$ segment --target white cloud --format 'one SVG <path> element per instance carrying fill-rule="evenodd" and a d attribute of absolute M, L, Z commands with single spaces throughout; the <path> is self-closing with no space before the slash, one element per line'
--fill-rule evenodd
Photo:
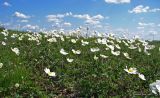
<path fill-rule="evenodd" d="M 144 27 L 137 27 L 137 29 L 144 29 Z"/>
<path fill-rule="evenodd" d="M 58 14 L 54 15 L 56 14 L 47 15 L 46 17 L 48 21 L 49 22 L 53 22 L 58 23 L 63 21 L 63 18 L 68 16 L 72 16 L 72 13 L 70 12 L 68 12 L 64 14 Z"/>
<path fill-rule="evenodd" d="M 156 25 L 160 27 L 160 24 Z"/>
<path fill-rule="evenodd" d="M 33 30 L 38 29 L 39 29 L 39 26 L 37 25 L 32 25 L 28 24 L 26 25 L 22 28 L 27 29 Z"/>
<path fill-rule="evenodd" d="M 3 5 L 8 7 L 12 5 L 11 4 L 7 2 L 4 2 Z"/>
<path fill-rule="evenodd" d="M 63 17 L 65 16 L 61 15 L 47 15 L 46 17 L 48 21 L 49 22 L 53 22 L 57 23 L 61 22 Z"/>
<path fill-rule="evenodd" d="M 105 17 L 99 14 L 94 16 L 91 16 L 87 14 L 82 14 L 84 15 L 73 15 L 73 17 L 81 19 L 84 19 L 86 24 L 94 24 L 92 25 L 99 24 L 101 19 L 102 21 L 104 18 Z"/>
<path fill-rule="evenodd" d="M 105 0 L 106 3 L 111 3 L 118 4 L 122 3 L 120 4 L 125 3 L 130 3 L 132 1 L 130 0 Z"/>
<path fill-rule="evenodd" d="M 89 19 L 90 20 L 86 20 L 85 23 L 88 24 L 92 25 L 99 24 L 101 22 L 97 20 L 93 20 Z"/>
<path fill-rule="evenodd" d="M 153 8 L 155 9 L 151 9 L 150 12 L 156 12 L 160 11 L 160 8 Z"/>
<path fill-rule="evenodd" d="M 19 12 L 15 12 L 14 15 L 15 16 L 19 18 L 23 18 L 26 19 L 31 17 Z"/>
<path fill-rule="evenodd" d="M 84 15 L 73 15 L 73 17 L 81 19 L 89 19 L 91 17 L 87 14 L 82 14 Z"/>
<path fill-rule="evenodd" d="M 64 22 L 63 25 L 69 27 L 72 25 L 72 24 L 68 22 Z"/>
<path fill-rule="evenodd" d="M 136 14 L 143 13 L 152 12 L 156 12 L 160 11 L 160 8 L 149 9 L 151 8 L 148 6 L 139 5 L 137 6 L 131 10 L 127 11 L 130 13 L 134 13 Z"/>
<path fill-rule="evenodd" d="M 154 26 L 154 23 L 145 23 L 139 22 L 138 25 L 141 26 Z"/>
<path fill-rule="evenodd" d="M 27 21 L 29 20 L 20 20 L 20 22 L 25 23 L 29 22 Z"/>
<path fill-rule="evenodd" d="M 139 5 L 137 6 L 130 11 L 128 12 L 131 13 L 136 13 L 136 14 L 140 13 L 144 13 L 148 12 L 149 8 L 149 6 L 144 7 L 143 5 Z"/>

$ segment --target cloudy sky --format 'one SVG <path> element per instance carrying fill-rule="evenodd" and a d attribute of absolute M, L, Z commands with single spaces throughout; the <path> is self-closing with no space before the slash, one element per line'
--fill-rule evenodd
<path fill-rule="evenodd" d="M 135 35 L 138 35 L 145 39 L 153 39 L 153 35 L 155 40 L 156 39 L 160 39 L 160 0 L 0 0 L 0 25 L 4 26 L 11 29 L 20 29 L 24 30 L 26 29 L 35 30 L 46 29 L 44 30 L 59 29 L 70 30 L 75 29 L 81 26 L 82 27 L 89 27 L 91 31 L 92 30 L 95 30 L 101 32 L 107 33 L 112 32 L 118 35 L 122 35 L 124 34 L 131 37 Z"/>

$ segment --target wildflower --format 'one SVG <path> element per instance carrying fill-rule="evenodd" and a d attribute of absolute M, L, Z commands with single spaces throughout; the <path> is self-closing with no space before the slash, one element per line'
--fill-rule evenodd
<path fill-rule="evenodd" d="M 72 52 L 75 54 L 81 54 L 81 51 L 80 50 L 76 50 L 72 49 Z"/>
<path fill-rule="evenodd" d="M 115 45 L 117 49 L 121 49 L 121 47 L 117 44 Z"/>
<path fill-rule="evenodd" d="M 120 51 L 117 51 L 115 52 L 111 50 L 111 53 L 116 56 L 120 55 Z"/>
<path fill-rule="evenodd" d="M 108 58 L 108 56 L 101 54 L 99 55 L 103 58 Z"/>
<path fill-rule="evenodd" d="M 130 74 L 137 74 L 137 69 L 133 67 L 132 69 L 132 67 L 128 69 L 126 65 L 126 69 L 123 69 Z"/>
<path fill-rule="evenodd" d="M 151 83 L 149 86 L 152 92 L 152 93 L 157 94 L 157 91 L 160 95 L 160 80 L 156 80 L 156 82 Z"/>
<path fill-rule="evenodd" d="M 69 54 L 67 52 L 66 53 L 64 49 L 61 49 L 60 52 L 61 54 L 65 55 Z"/>
<path fill-rule="evenodd" d="M 114 46 L 112 45 L 107 45 L 106 43 L 107 48 L 108 47 L 113 51 L 114 50 Z"/>
<path fill-rule="evenodd" d="M 89 42 L 81 40 L 82 46 L 85 46 L 89 44 Z"/>
<path fill-rule="evenodd" d="M 19 55 L 20 53 L 18 48 L 11 48 L 11 50 L 15 53 L 17 54 L 15 55 Z"/>
<path fill-rule="evenodd" d="M 131 45 L 127 48 L 132 49 L 136 49 L 138 47 L 133 46 L 135 45 Z"/>
<path fill-rule="evenodd" d="M 98 58 L 95 54 L 94 56 L 94 60 L 98 60 L 99 56 Z"/>
<path fill-rule="evenodd" d="M 73 43 L 76 43 L 78 41 L 75 39 L 71 39 L 72 44 Z"/>
<path fill-rule="evenodd" d="M 145 48 L 144 53 L 147 55 L 151 55 L 151 53 L 149 53 Z"/>
<path fill-rule="evenodd" d="M 143 80 L 146 80 L 144 75 L 139 73 L 138 74 L 139 78 Z"/>
<path fill-rule="evenodd" d="M 91 50 L 90 48 L 91 52 L 96 52 L 100 50 L 97 46 L 96 48 L 91 48 Z"/>
<path fill-rule="evenodd" d="M 127 59 L 132 59 L 130 58 L 128 53 L 123 53 L 124 55 Z"/>
<path fill-rule="evenodd" d="M 0 63 L 0 68 L 4 67 L 3 66 L 3 63 Z"/>
<path fill-rule="evenodd" d="M 46 40 L 51 43 L 53 42 L 57 42 L 56 38 L 51 38 Z"/>
<path fill-rule="evenodd" d="M 13 34 L 12 33 L 11 38 L 15 38 L 18 37 L 18 34 Z"/>
<path fill-rule="evenodd" d="M 7 44 L 3 41 L 2 40 L 2 45 L 6 46 L 5 45 Z"/>
<path fill-rule="evenodd" d="M 64 37 L 62 36 L 60 36 L 61 41 L 64 41 Z"/>
<path fill-rule="evenodd" d="M 105 48 L 105 50 L 109 50 L 109 48 Z"/>
<path fill-rule="evenodd" d="M 138 51 L 141 52 L 143 50 L 139 47 L 138 46 Z"/>
<path fill-rule="evenodd" d="M 69 63 L 73 62 L 73 59 L 71 59 L 67 58 L 67 60 Z"/>
<path fill-rule="evenodd" d="M 2 32 L 0 33 L 4 35 L 4 36 L 8 36 L 8 32 Z"/>
<path fill-rule="evenodd" d="M 17 88 L 20 86 L 19 83 L 16 83 L 15 86 Z"/>
<path fill-rule="evenodd" d="M 129 46 L 129 44 L 123 40 L 122 42 L 126 45 L 124 46 Z"/>
<path fill-rule="evenodd" d="M 50 69 L 49 68 L 45 68 L 44 70 L 46 74 L 47 74 L 52 77 L 55 77 L 56 76 L 55 72 L 50 72 Z"/>
<path fill-rule="evenodd" d="M 23 35 L 18 38 L 19 40 L 23 40 L 24 36 Z"/>

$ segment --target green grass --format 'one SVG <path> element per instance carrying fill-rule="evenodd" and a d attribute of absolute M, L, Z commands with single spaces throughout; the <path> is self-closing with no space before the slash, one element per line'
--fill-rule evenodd
<path fill-rule="evenodd" d="M 159 49 L 160 45 L 160 42 L 156 41 L 148 43 L 152 45 L 156 45 L 154 49 L 148 50 L 151 55 L 146 55 L 144 52 L 144 47 L 141 42 L 138 40 L 131 44 L 135 45 L 139 42 L 142 52 L 138 52 L 138 49 L 131 50 L 123 43 L 118 43 L 116 40 L 108 38 L 107 39 L 114 42 L 114 44 L 119 44 L 121 49 L 114 48 L 122 53 L 118 56 L 114 56 L 109 50 L 105 51 L 106 45 L 95 43 L 98 37 L 87 38 L 71 36 L 68 38 L 67 36 L 63 36 L 64 40 L 63 42 L 60 37 L 55 37 L 57 40 L 57 42 L 48 43 L 47 39 L 52 37 L 54 35 L 49 35 L 45 38 L 46 34 L 40 33 L 38 37 L 32 33 L 16 31 L 9 30 L 9 35 L 5 37 L 4 35 L 0 33 L 0 63 L 3 63 L 3 67 L 0 70 L 0 97 L 41 97 L 43 98 L 54 97 L 113 97 L 117 98 L 121 97 L 125 98 L 132 97 L 137 98 L 146 97 L 148 98 L 157 96 L 152 94 L 149 88 L 149 84 L 155 81 L 160 79 L 160 53 Z M 146 81 L 142 80 L 136 75 L 129 74 L 123 70 L 127 67 L 125 66 L 137 68 L 138 72 L 144 74 Z M 45 68 L 49 68 L 56 73 L 56 77 L 51 77 L 47 75 L 44 71 Z M 18 48 L 20 52 L 20 55 L 16 55 L 10 48 Z M 89 49 L 95 47 L 99 47 L 100 51 L 93 53 Z M 59 53 L 62 48 L 68 52 L 69 54 L 65 56 Z M 72 49 L 78 50 L 82 51 L 80 55 L 73 54 Z M 127 52 L 132 59 L 130 60 L 124 57 L 123 52 Z M 82 39 L 89 42 L 89 45 L 83 46 L 81 44 Z M 109 57 L 105 59 L 98 56 L 101 54 L 109 56 Z M 65 59 L 70 58 L 74 59 L 74 61 L 70 63 Z M 37 40 L 28 40 L 29 36 L 32 37 L 37 38 Z M 70 41 L 72 39 L 78 39 L 75 44 Z M 95 55 L 100 58 L 97 60 L 93 60 Z M 14 34 L 18 34 L 16 38 L 10 37 Z M 19 83 L 19 87 L 15 87 L 15 83 Z M 24 36 L 23 40 L 17 39 L 22 36 Z M 5 46 L 1 44 L 3 40 L 6 44 Z M 128 41 L 125 39 L 119 39 L 122 41 Z"/>

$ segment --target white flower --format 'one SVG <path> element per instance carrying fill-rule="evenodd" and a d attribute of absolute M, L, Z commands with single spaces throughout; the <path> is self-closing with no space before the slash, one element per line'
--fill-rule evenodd
<path fill-rule="evenodd" d="M 56 76 L 55 72 L 50 72 L 50 69 L 49 68 L 45 68 L 44 70 L 46 74 L 48 74 L 50 76 L 55 77 Z"/>
<path fill-rule="evenodd" d="M 124 46 L 129 46 L 129 44 L 123 40 L 122 42 L 126 45 Z"/>
<path fill-rule="evenodd" d="M 46 40 L 51 43 L 53 42 L 57 42 L 56 38 L 51 38 Z"/>
<path fill-rule="evenodd" d="M 90 48 L 91 52 L 96 52 L 100 50 L 97 46 L 96 48 L 91 48 L 91 50 Z"/>
<path fill-rule="evenodd" d="M 127 48 L 132 49 L 136 49 L 138 47 L 133 46 L 135 45 L 131 45 Z"/>
<path fill-rule="evenodd" d="M 89 42 L 81 40 L 82 46 L 88 45 L 89 43 Z"/>
<path fill-rule="evenodd" d="M 103 58 L 108 58 L 108 56 L 101 54 L 99 55 Z"/>
<path fill-rule="evenodd" d="M 11 48 L 12 51 L 18 55 L 20 54 L 19 49 L 17 48 Z"/>
<path fill-rule="evenodd" d="M 160 80 L 156 80 L 156 82 L 151 83 L 149 86 L 152 92 L 152 93 L 157 94 L 157 91 L 160 95 Z"/>
<path fill-rule="evenodd" d="M 2 45 L 6 46 L 5 45 L 7 44 L 3 41 L 2 40 Z"/>
<path fill-rule="evenodd" d="M 147 55 L 151 55 L 151 53 L 150 53 L 146 50 L 144 50 L 144 53 Z"/>
<path fill-rule="evenodd" d="M 20 86 L 19 83 L 16 83 L 15 86 L 17 88 Z"/>
<path fill-rule="evenodd" d="M 61 41 L 64 41 L 64 37 L 62 36 L 60 36 Z"/>
<path fill-rule="evenodd" d="M 108 47 L 113 51 L 114 50 L 114 46 L 112 45 L 107 45 L 106 43 L 107 48 Z"/>
<path fill-rule="evenodd" d="M 67 61 L 71 63 L 72 61 L 73 63 L 73 59 L 71 59 L 67 58 Z"/>
<path fill-rule="evenodd" d="M 73 43 L 76 43 L 78 41 L 75 39 L 71 39 L 72 44 Z"/>
<path fill-rule="evenodd" d="M 66 53 L 64 49 L 61 49 L 60 52 L 61 54 L 65 55 L 69 54 L 67 52 Z"/>
<path fill-rule="evenodd" d="M 13 34 L 12 33 L 11 38 L 15 38 L 18 37 L 18 34 Z"/>
<path fill-rule="evenodd" d="M 95 54 L 94 56 L 94 60 L 98 60 L 99 56 L 98 58 Z"/>
<path fill-rule="evenodd" d="M 118 49 L 121 49 L 121 47 L 117 44 L 114 46 Z"/>
<path fill-rule="evenodd" d="M 137 74 L 137 69 L 133 67 L 132 69 L 132 67 L 128 69 L 126 65 L 126 69 L 123 69 L 130 74 Z"/>
<path fill-rule="evenodd" d="M 128 53 L 123 53 L 124 55 L 127 59 L 132 59 L 130 58 Z"/>
<path fill-rule="evenodd" d="M 146 80 L 144 75 L 139 73 L 138 74 L 139 78 L 143 80 Z"/>
<path fill-rule="evenodd" d="M 138 46 L 138 51 L 141 52 L 143 50 L 139 47 Z"/>
<path fill-rule="evenodd" d="M 17 38 L 20 40 L 23 40 L 24 36 L 23 35 Z"/>
<path fill-rule="evenodd" d="M 99 37 L 96 41 L 96 43 L 103 44 L 107 44 L 106 40 L 108 40 L 106 38 L 100 39 Z"/>
<path fill-rule="evenodd" d="M 115 52 L 111 50 L 111 53 L 116 56 L 120 55 L 120 51 L 117 51 Z"/>
<path fill-rule="evenodd" d="M 8 36 L 8 32 L 2 32 L 0 33 L 4 35 L 4 36 Z"/>
<path fill-rule="evenodd" d="M 80 50 L 76 50 L 72 49 L 72 52 L 75 54 L 81 54 L 81 51 Z"/>
<path fill-rule="evenodd" d="M 159 95 L 160 93 L 160 85 L 156 85 L 156 87 L 158 91 Z"/>
<path fill-rule="evenodd" d="M 109 48 L 105 48 L 105 50 L 109 50 Z"/>
<path fill-rule="evenodd" d="M 0 68 L 4 67 L 3 66 L 3 63 L 0 63 Z"/>

